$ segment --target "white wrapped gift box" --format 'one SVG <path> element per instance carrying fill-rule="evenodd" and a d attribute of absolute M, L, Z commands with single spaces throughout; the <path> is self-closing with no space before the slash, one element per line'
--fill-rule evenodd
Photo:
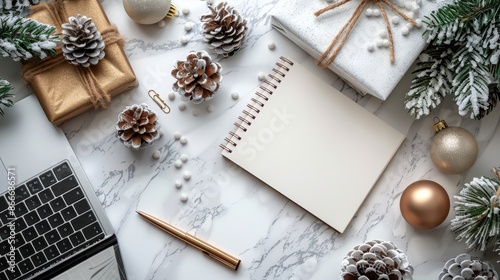
<path fill-rule="evenodd" d="M 420 28 L 411 27 L 409 23 L 390 9 L 387 5 L 383 4 L 388 16 L 393 37 L 395 52 L 395 61 L 391 64 L 390 57 L 390 51 L 388 45 L 387 28 L 382 14 L 375 16 L 379 10 L 378 6 L 373 2 L 366 7 L 354 26 L 342 48 L 329 68 L 347 82 L 361 94 L 370 94 L 382 100 L 387 98 L 421 52 L 427 46 L 426 39 L 423 35 L 425 28 L 425 24 Z M 341 6 L 315 17 L 314 13 L 332 3 L 322 0 L 280 0 L 271 12 L 273 27 L 290 39 L 315 58 L 319 57 L 328 47 L 337 34 L 351 17 L 361 0 L 353 0 Z M 404 13 L 416 20 L 423 20 L 425 16 L 452 0 L 389 0 L 395 6 Z"/>

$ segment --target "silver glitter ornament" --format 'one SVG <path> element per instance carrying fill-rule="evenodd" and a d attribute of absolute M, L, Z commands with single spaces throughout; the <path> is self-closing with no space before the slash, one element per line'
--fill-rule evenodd
<path fill-rule="evenodd" d="M 478 153 L 478 147 L 477 142 L 473 135 L 468 131 L 460 127 L 448 127 L 445 121 L 439 120 L 433 126 L 436 133 L 432 141 L 430 149 L 430 156 L 435 166 L 442 172 L 448 174 L 459 174 L 469 169 L 476 161 Z"/>
<path fill-rule="evenodd" d="M 171 5 L 171 0 L 123 0 L 123 5 L 126 12 L 129 17 L 137 23 L 147 25 L 151 24 L 155 24 L 167 17 L 168 18 L 174 17 L 176 13 L 176 9 L 174 5 Z"/>

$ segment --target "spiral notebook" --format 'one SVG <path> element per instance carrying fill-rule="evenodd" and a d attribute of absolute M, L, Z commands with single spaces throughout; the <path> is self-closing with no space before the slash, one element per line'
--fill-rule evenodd
<path fill-rule="evenodd" d="M 234 124 L 234 128 L 225 139 L 226 143 L 221 145 L 222 155 L 252 174 L 339 232 L 343 232 L 401 144 L 405 136 L 375 116 L 317 77 L 298 63 L 281 56 L 278 62 Z"/>

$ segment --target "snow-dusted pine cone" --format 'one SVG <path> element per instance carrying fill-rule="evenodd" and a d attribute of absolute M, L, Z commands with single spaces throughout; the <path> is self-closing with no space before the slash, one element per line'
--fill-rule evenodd
<path fill-rule="evenodd" d="M 445 265 L 442 272 L 438 275 L 438 280 L 499 280 L 499 277 L 493 266 L 490 266 L 488 263 L 472 257 L 465 253 L 461 254 L 454 258 L 449 260 Z"/>
<path fill-rule="evenodd" d="M 63 44 L 62 48 L 63 54 L 66 60 L 75 65 L 81 65 L 84 67 L 97 64 L 99 60 L 105 56 L 104 47 L 105 49 L 105 44 L 100 33 L 94 23 L 87 16 L 80 16 L 74 17 L 70 17 L 67 23 L 62 24 Z"/>
<path fill-rule="evenodd" d="M 231 56 L 240 48 L 246 36 L 248 29 L 246 19 L 241 17 L 237 10 L 236 10 L 225 2 L 220 2 L 215 8 L 209 5 L 210 13 L 200 16 L 200 19 L 203 24 L 202 26 L 204 35 L 204 40 L 210 49 L 216 53 L 225 56 Z"/>
<path fill-rule="evenodd" d="M 198 51 L 200 52 L 191 51 L 187 56 L 187 61 L 177 61 L 171 73 L 177 80 L 173 85 L 172 89 L 180 94 L 183 100 L 190 100 L 194 103 L 201 103 L 202 101 L 211 99 L 216 91 L 218 90 L 220 82 L 222 81 L 222 76 L 219 72 L 223 69 L 220 64 L 212 61 L 212 59 L 206 51 Z"/>
<path fill-rule="evenodd" d="M 143 148 L 154 143 L 160 136 L 159 130 L 161 126 L 157 120 L 158 118 L 155 112 L 149 108 L 147 104 L 144 103 L 139 105 L 135 104 L 131 106 L 127 106 L 118 116 L 118 121 L 116 125 L 116 135 L 121 142 L 126 146 L 133 149 Z"/>
<path fill-rule="evenodd" d="M 413 279 L 413 268 L 409 263 L 407 257 L 402 250 L 398 249 L 393 243 L 379 240 L 373 240 L 357 246 L 348 252 L 342 263 L 341 272 L 341 279 L 346 280 L 353 280 L 357 279 L 362 280 L 409 280 Z"/>

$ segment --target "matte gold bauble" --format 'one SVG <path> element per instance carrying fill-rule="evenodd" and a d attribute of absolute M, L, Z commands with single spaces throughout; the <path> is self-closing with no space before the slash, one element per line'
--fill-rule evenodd
<path fill-rule="evenodd" d="M 433 138 L 430 150 L 430 156 L 435 166 L 442 172 L 448 174 L 459 174 L 469 169 L 476 161 L 478 153 L 478 147 L 477 142 L 473 135 L 468 131 L 460 127 L 448 127 L 444 121 L 438 121 L 433 127 L 437 134 Z"/>
<path fill-rule="evenodd" d="M 403 192 L 400 201 L 400 210 L 404 219 L 412 226 L 418 229 L 431 229 L 441 224 L 445 220 L 448 215 L 450 207 L 450 201 L 447 193 L 443 187 L 434 181 L 426 180 L 419 180 L 409 185 Z"/>
<path fill-rule="evenodd" d="M 123 0 L 123 5 L 126 12 L 129 17 L 137 23 L 146 25 L 153 24 L 157 23 L 162 20 L 166 17 L 170 18 L 174 16 L 176 12 L 176 9 L 174 5 L 171 5 L 171 0 Z"/>

